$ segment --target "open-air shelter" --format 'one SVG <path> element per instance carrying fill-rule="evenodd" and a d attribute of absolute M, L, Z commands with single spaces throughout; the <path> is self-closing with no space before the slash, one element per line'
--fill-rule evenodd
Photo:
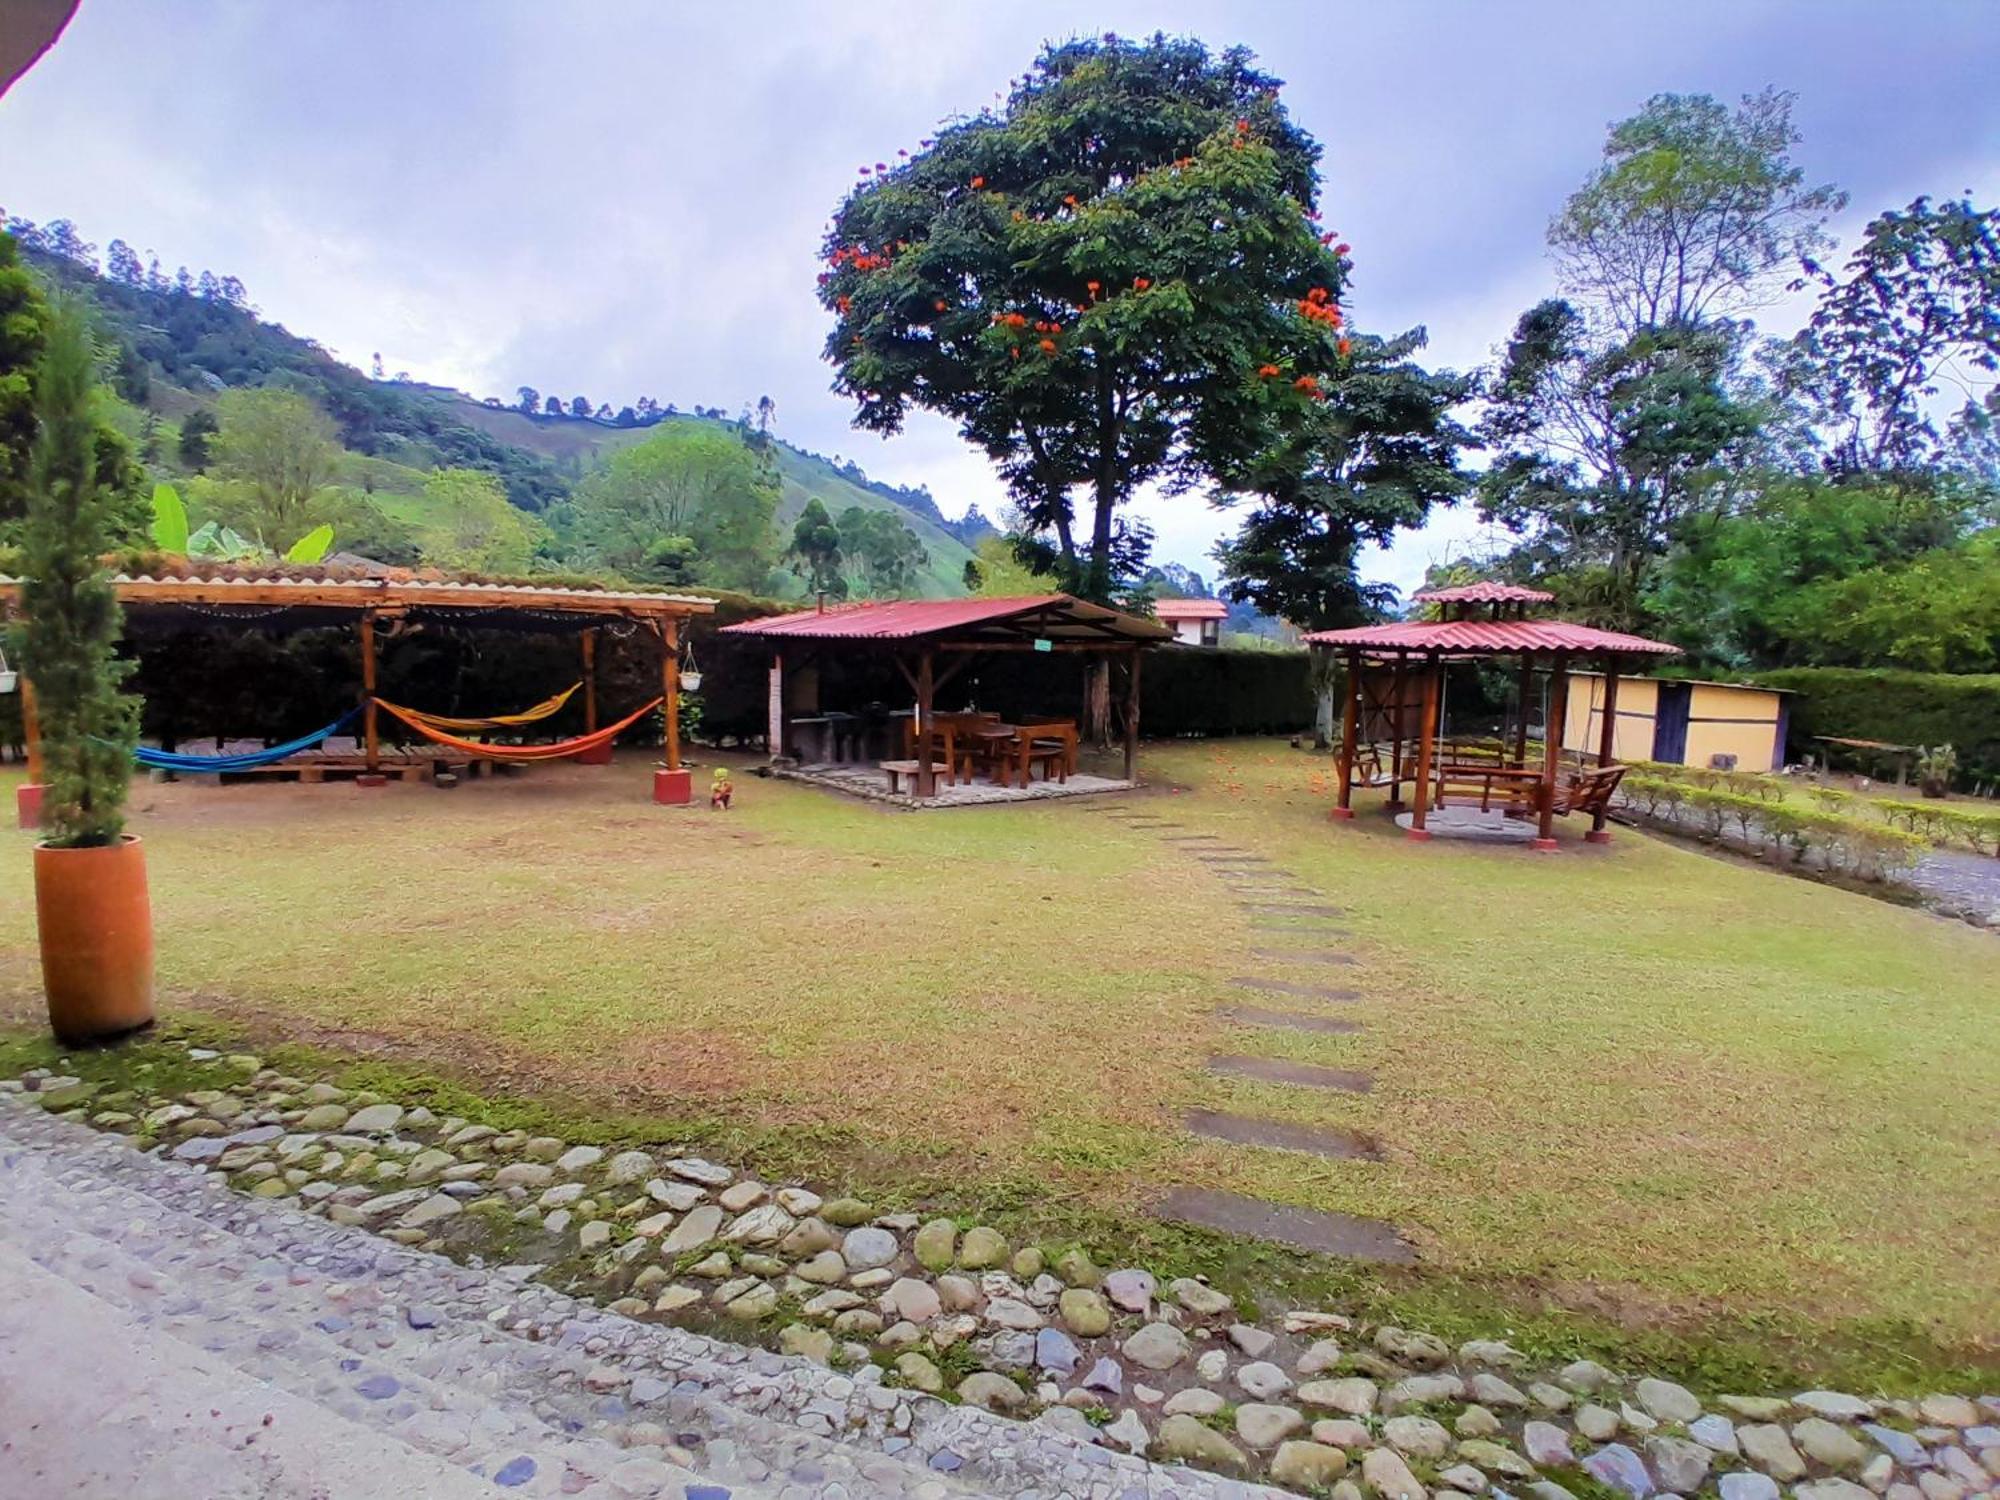
<path fill-rule="evenodd" d="M 1418 593 L 1415 600 L 1437 606 L 1441 619 L 1395 622 L 1308 634 L 1307 644 L 1341 653 L 1346 663 L 1336 818 L 1353 818 L 1352 792 L 1355 782 L 1388 789 L 1388 807 L 1400 810 L 1404 783 L 1410 784 L 1408 837 L 1428 840 L 1427 812 L 1434 807 L 1465 806 L 1537 820 L 1534 849 L 1554 849 L 1554 817 L 1576 811 L 1591 815 L 1590 842 L 1607 842 L 1609 800 L 1625 770 L 1615 759 L 1618 679 L 1650 661 L 1679 653 L 1673 645 L 1563 621 L 1529 618 L 1530 606 L 1552 601 L 1549 593 L 1517 585 L 1484 582 Z M 1519 709 L 1509 734 L 1477 742 L 1439 738 L 1447 669 L 1454 663 L 1515 664 Z M 1590 662 L 1602 673 L 1601 737 L 1587 764 L 1565 766 L 1561 744 L 1571 669 Z M 1539 756 L 1530 757 L 1528 718 L 1541 679 L 1544 727 Z"/>
<path fill-rule="evenodd" d="M 600 735 L 596 664 L 598 637 L 606 629 L 647 633 L 659 641 L 661 698 L 665 708 L 665 762 L 674 772 L 680 768 L 678 721 L 680 632 L 686 619 L 713 611 L 713 601 L 697 597 L 644 591 L 493 583 L 414 575 L 363 574 L 353 569 L 238 568 L 193 564 L 184 572 L 116 574 L 111 581 L 130 631 L 183 624 L 201 617 L 249 630 L 284 632 L 328 626 L 352 626 L 359 656 L 362 785 L 377 784 L 383 765 L 377 685 L 378 660 L 382 643 L 411 628 L 434 625 L 575 636 L 578 642 L 585 737 Z M 23 715 L 30 783 L 39 782 L 39 736 L 33 708 L 32 684 L 23 680 Z M 0 576 L 0 612 L 19 611 L 20 580 Z"/>
<path fill-rule="evenodd" d="M 1135 770 L 1140 711 L 1141 660 L 1145 650 L 1172 639 L 1171 631 L 1160 623 L 1058 593 L 1023 597 L 855 603 L 761 618 L 723 627 L 722 635 L 757 638 L 770 646 L 768 740 L 773 759 L 784 758 L 803 720 L 787 714 L 787 677 L 829 656 L 891 662 L 912 694 L 911 718 L 917 743 L 928 746 L 940 691 L 970 664 L 1003 653 L 1029 659 L 1038 654 L 1093 657 L 1123 667 L 1124 776 L 1130 781 Z M 929 753 L 918 753 L 914 773 L 918 797 L 936 796 L 936 771 Z"/>

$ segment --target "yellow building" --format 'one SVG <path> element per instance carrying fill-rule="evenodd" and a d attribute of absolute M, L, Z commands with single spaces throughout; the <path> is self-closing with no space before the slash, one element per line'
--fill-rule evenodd
<path fill-rule="evenodd" d="M 1620 677 L 1617 691 L 1614 754 L 1618 761 L 1648 760 L 1694 767 L 1762 772 L 1783 768 L 1789 694 L 1779 690 L 1719 682 Z M 1563 733 L 1563 748 L 1589 755 L 1597 753 L 1603 723 L 1605 682 L 1599 673 L 1572 672 Z"/>

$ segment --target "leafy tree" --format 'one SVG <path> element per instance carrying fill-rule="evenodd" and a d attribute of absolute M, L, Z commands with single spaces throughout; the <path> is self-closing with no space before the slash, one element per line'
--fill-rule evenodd
<path fill-rule="evenodd" d="M 905 596 L 916 589 L 929 556 L 915 532 L 893 511 L 855 506 L 846 507 L 836 522 L 840 548 L 864 597 L 887 598 Z"/>
<path fill-rule="evenodd" d="M 1744 97 L 1733 113 L 1708 95 L 1656 94 L 1637 115 L 1611 126 L 1602 167 L 1568 200 L 1547 236 L 1565 286 L 1603 310 L 1607 329 L 1630 335 L 1646 328 L 1692 324 L 1755 304 L 1770 294 L 1782 270 L 1825 244 L 1824 222 L 1846 204 L 1845 195 L 1829 185 L 1808 188 L 1788 153 L 1800 138 L 1790 122 L 1793 94 L 1770 90 Z"/>
<path fill-rule="evenodd" d="M 142 285 L 145 275 L 144 270 L 135 252 L 121 239 L 113 239 L 107 247 L 106 274 L 109 279 L 128 286 Z"/>
<path fill-rule="evenodd" d="M 37 426 L 34 396 L 34 376 L 46 342 L 46 309 L 32 274 L 21 264 L 15 233 L 0 235 L 0 525 L 17 522 L 26 510 L 27 484 Z"/>
<path fill-rule="evenodd" d="M 121 491 L 129 486 L 129 460 L 105 439 L 93 413 L 94 370 L 89 331 L 79 305 L 59 305 L 43 326 L 45 342 L 35 382 L 36 431 L 29 476 L 29 501 L 23 548 L 25 628 L 21 635 L 23 665 L 38 689 L 46 781 L 44 808 L 53 844 L 64 847 L 104 846 L 118 839 L 138 729 L 138 700 L 119 689 L 130 668 L 116 656 L 122 615 L 100 559 L 116 540 L 114 524 Z"/>
<path fill-rule="evenodd" d="M 1886 212 L 1873 220 L 1840 278 L 1809 260 L 1806 275 L 1823 289 L 1810 324 L 1793 339 L 1783 366 L 1786 389 L 1804 400 L 1827 447 L 1827 465 L 1837 472 L 1908 470 L 1966 459 L 1993 468 L 1995 418 L 2000 404 L 2000 211 L 1975 209 L 1967 198 L 1934 204 L 1920 196 L 1906 210 Z M 1936 400 L 1948 385 L 1960 398 L 1946 434 L 1935 425 Z"/>
<path fill-rule="evenodd" d="M 1813 665 L 1891 667 L 1933 672 L 1988 673 L 2000 670 L 2000 531 L 1986 530 L 1951 548 L 1934 549 L 1906 562 L 1895 563 L 1818 583 L 1787 598 L 1779 612 L 1779 625 L 1794 644 L 1795 653 Z"/>
<path fill-rule="evenodd" d="M 974 557 L 967 565 L 966 582 L 969 592 L 982 597 L 1005 598 L 1042 594 L 1050 591 L 1050 580 L 1044 575 L 1037 574 L 1017 556 L 1015 538 L 995 533 L 984 537 L 973 547 Z"/>
<path fill-rule="evenodd" d="M 183 466 L 193 472 L 200 472 L 206 469 L 211 460 L 211 440 L 220 428 L 215 415 L 206 408 L 198 408 L 187 415 L 181 422 L 178 446 L 178 456 Z"/>
<path fill-rule="evenodd" d="M 528 570 L 541 534 L 536 522 L 510 502 L 499 479 L 486 471 L 458 468 L 436 470 L 425 479 L 424 494 L 438 520 L 435 533 L 426 539 L 425 554 L 443 566 L 473 572 L 497 574 L 519 574 Z"/>
<path fill-rule="evenodd" d="M 847 584 L 842 572 L 843 560 L 840 533 L 821 500 L 815 497 L 808 501 L 795 525 L 786 557 L 794 574 L 804 579 L 809 593 L 843 599 L 847 596 Z"/>
<path fill-rule="evenodd" d="M 563 416 L 566 411 L 563 401 L 558 396 L 550 395 L 544 401 L 544 414 L 552 416 Z"/>
<path fill-rule="evenodd" d="M 825 349 L 864 429 L 896 432 L 913 406 L 943 413 L 998 466 L 1031 531 L 1046 539 L 1059 581 L 1086 596 L 1108 599 L 1144 559 L 1145 536 L 1118 512 L 1147 483 L 1190 486 L 1215 476 L 1243 412 L 1295 420 L 1339 363 L 1340 251 L 1315 225 L 1317 144 L 1286 117 L 1271 78 L 1241 48 L 1214 55 L 1197 42 L 1156 36 L 1149 41 L 1081 40 L 1046 47 L 1000 109 L 954 123 L 905 164 L 873 174 L 840 207 L 826 242 L 820 299 L 838 318 Z M 1292 393 L 1287 404 L 1259 405 L 1252 396 L 1267 381 Z"/>
<path fill-rule="evenodd" d="M 517 389 L 518 409 L 526 414 L 533 415 L 540 409 L 541 395 L 534 387 L 523 385 Z"/>
<path fill-rule="evenodd" d="M 1258 496 L 1239 533 L 1215 549 L 1227 580 L 1226 596 L 1310 630 L 1336 628 L 1373 618 L 1392 601 L 1393 590 L 1359 581 L 1359 550 L 1367 543 L 1385 544 L 1398 528 L 1420 526 L 1434 504 L 1451 504 L 1466 486 L 1457 459 L 1470 437 L 1451 413 L 1474 389 L 1469 377 L 1425 371 L 1411 359 L 1426 341 L 1421 329 L 1394 339 L 1356 338 L 1351 365 L 1328 388 L 1328 399 L 1231 477 L 1238 491 Z"/>
<path fill-rule="evenodd" d="M 585 396 L 578 395 L 572 398 L 569 408 L 570 415 L 576 418 L 586 418 L 590 416 L 592 409 L 591 404 Z"/>
<path fill-rule="evenodd" d="M 233 488 L 229 503 L 241 524 L 269 550 L 282 546 L 311 529 L 313 499 L 330 478 L 341 451 L 329 418 L 303 394 L 283 388 L 227 390 L 217 398 L 220 426 L 214 445 L 216 474 Z"/>
<path fill-rule="evenodd" d="M 672 423 L 613 455 L 578 487 L 574 500 L 575 528 L 588 553 L 610 567 L 633 574 L 645 570 L 648 551 L 661 538 L 684 538 L 694 544 L 701 581 L 720 587 L 753 589 L 763 584 L 775 551 L 773 524 L 780 488 L 774 471 L 734 435 L 685 423 Z"/>

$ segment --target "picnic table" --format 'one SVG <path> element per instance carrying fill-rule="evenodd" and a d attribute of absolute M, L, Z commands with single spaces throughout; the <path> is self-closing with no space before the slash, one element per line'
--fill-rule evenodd
<path fill-rule="evenodd" d="M 1066 782 L 1077 766 L 1078 734 L 1074 720 L 1035 719 L 1017 723 L 1004 722 L 994 713 L 962 712 L 933 715 L 928 749 L 947 784 L 954 784 L 961 774 L 969 781 L 982 772 L 999 786 L 1029 785 L 1037 768 L 1044 779 Z M 914 769 L 918 753 L 916 725 L 911 721 L 905 732 L 905 761 Z M 898 761 L 892 784 L 905 763 Z"/>

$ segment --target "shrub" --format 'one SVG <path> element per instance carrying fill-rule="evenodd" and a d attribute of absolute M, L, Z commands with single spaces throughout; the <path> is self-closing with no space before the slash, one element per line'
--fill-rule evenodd
<path fill-rule="evenodd" d="M 1826 747 L 1815 742 L 1815 736 L 1839 736 L 1906 745 L 1953 744 L 1964 774 L 1987 777 L 2000 776 L 2000 674 L 1951 674 L 1856 668 L 1786 668 L 1755 674 L 1758 684 L 1798 693 L 1790 705 L 1789 740 L 1795 755 L 1810 753 L 1823 757 Z"/>

